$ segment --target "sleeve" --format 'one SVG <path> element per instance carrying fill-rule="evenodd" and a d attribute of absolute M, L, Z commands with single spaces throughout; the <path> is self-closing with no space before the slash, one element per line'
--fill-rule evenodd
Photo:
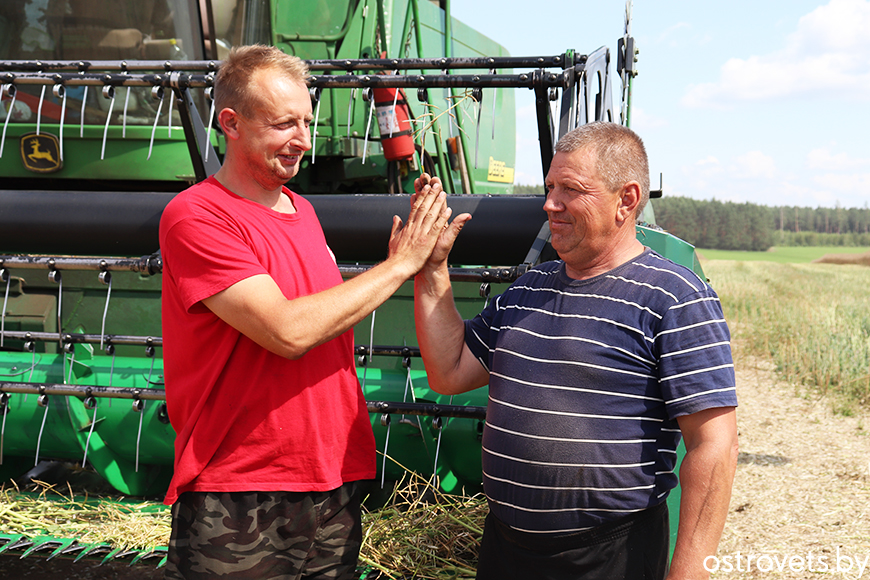
<path fill-rule="evenodd" d="M 488 372 L 490 371 L 498 330 L 494 325 L 503 295 L 499 295 L 487 305 L 483 311 L 472 319 L 465 321 L 465 343 Z"/>
<path fill-rule="evenodd" d="M 162 258 L 176 285 L 184 308 L 189 311 L 194 304 L 219 292 L 242 280 L 255 275 L 268 273 L 240 232 L 233 224 L 213 216 L 188 216 L 174 223 L 166 233 L 161 243 Z"/>
<path fill-rule="evenodd" d="M 708 285 L 704 290 L 690 295 L 669 309 L 662 320 L 662 326 L 655 338 L 655 347 L 658 355 L 660 387 L 671 419 L 712 408 L 737 406 L 735 374 L 730 345 L 730 335 L 717 294 Z"/>

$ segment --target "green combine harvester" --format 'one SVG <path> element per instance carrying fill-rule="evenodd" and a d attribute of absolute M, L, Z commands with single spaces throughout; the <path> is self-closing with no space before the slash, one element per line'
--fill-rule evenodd
<path fill-rule="evenodd" d="M 535 92 L 543 177 L 547 172 L 557 138 L 577 125 L 596 120 L 628 120 L 611 106 L 610 50 L 519 58 L 451 16 L 449 0 L 6 0 L 0 8 L 0 299 L 0 478 L 5 481 L 45 480 L 61 466 L 97 474 L 102 485 L 117 495 L 159 502 L 172 474 L 174 432 L 165 409 L 160 316 L 161 257 L 156 236 L 162 209 L 176 193 L 218 171 L 224 146 L 211 101 L 214 75 L 232 45 L 267 43 L 307 60 L 313 75 L 309 83 L 315 119 L 311 127 L 313 147 L 291 187 L 312 202 L 346 279 L 385 258 L 392 214 L 406 215 L 414 180 L 423 170 L 442 178 L 454 211 L 474 214 L 451 255 L 454 288 L 461 314 L 469 318 L 529 267 L 552 257 L 542 195 L 514 195 L 516 89 Z M 372 489 L 388 488 L 409 469 L 435 481 L 445 493 L 476 493 L 481 489 L 480 441 L 487 402 L 485 389 L 451 398 L 429 391 L 414 332 L 412 282 L 355 329 L 358 372 L 383 460 Z M 166 549 L 125 550 L 105 544 L 83 545 L 74 538 L 6 533 L 0 528 L 0 554 L 162 563 Z M 654 227 L 637 226 L 642 243 L 679 262 L 699 270 L 692 247 Z M 619 42 L 618 70 L 625 87 L 633 74 L 634 40 L 627 34 Z"/>

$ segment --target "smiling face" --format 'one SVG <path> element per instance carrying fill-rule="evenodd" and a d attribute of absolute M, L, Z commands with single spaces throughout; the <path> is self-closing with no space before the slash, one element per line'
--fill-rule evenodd
<path fill-rule="evenodd" d="M 250 76 L 249 85 L 256 93 L 256 99 L 250 116 L 236 112 L 237 120 L 239 160 L 244 163 L 247 174 L 268 192 L 279 188 L 298 173 L 303 153 L 311 148 L 309 125 L 312 119 L 312 109 L 308 90 L 305 84 L 294 81 L 271 69 L 258 69 Z"/>
<path fill-rule="evenodd" d="M 608 270 L 622 263 L 626 255 L 639 252 L 642 248 L 634 237 L 633 225 L 633 211 L 636 206 L 636 182 L 631 182 L 619 190 L 611 191 L 605 184 L 596 167 L 596 153 L 589 147 L 569 152 L 555 152 L 545 183 L 548 193 L 544 208 L 548 215 L 551 237 L 551 245 L 565 263 L 569 276 L 579 279 L 588 278 Z"/>

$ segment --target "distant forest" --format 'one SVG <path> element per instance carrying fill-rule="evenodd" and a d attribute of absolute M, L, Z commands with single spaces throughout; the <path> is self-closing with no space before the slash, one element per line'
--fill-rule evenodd
<path fill-rule="evenodd" d="M 813 208 L 790 206 L 773 207 L 749 203 L 722 202 L 679 197 L 663 197 L 652 202 L 658 226 L 700 248 L 730 250 L 764 251 L 773 246 L 847 246 L 870 247 L 870 207 L 858 208 Z M 519 185 L 515 187 L 515 194 L 543 194 L 543 186 Z"/>

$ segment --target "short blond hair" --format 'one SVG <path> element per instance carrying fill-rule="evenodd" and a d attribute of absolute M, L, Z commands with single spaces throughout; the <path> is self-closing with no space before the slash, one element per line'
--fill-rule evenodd
<path fill-rule="evenodd" d="M 289 55 L 274 47 L 257 44 L 232 48 L 226 60 L 222 63 L 215 79 L 215 107 L 217 111 L 230 108 L 245 116 L 251 117 L 257 101 L 256 91 L 252 90 L 250 80 L 254 72 L 263 69 L 268 69 L 284 75 L 293 81 L 305 84 L 309 76 L 308 65 L 298 57 Z"/>

